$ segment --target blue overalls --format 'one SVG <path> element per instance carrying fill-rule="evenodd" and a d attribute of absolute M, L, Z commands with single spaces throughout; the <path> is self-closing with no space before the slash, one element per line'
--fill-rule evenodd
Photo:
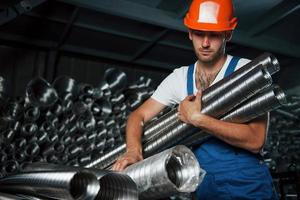
<path fill-rule="evenodd" d="M 237 199 L 242 200 L 251 199 L 255 200 L 264 199 L 278 199 L 277 195 L 273 187 L 272 178 L 266 165 L 259 159 L 260 155 L 249 152 L 240 148 L 234 147 L 212 136 L 210 138 L 194 150 L 194 152 L 200 165 L 206 172 L 206 174 L 202 182 L 197 189 L 196 192 L 197 199 L 202 200 L 218 200 Z M 187 87 L 188 95 L 193 95 L 193 81 L 194 63 L 188 67 Z M 227 76 L 233 72 L 239 60 L 237 57 L 233 57 L 228 66 L 224 75 Z"/>

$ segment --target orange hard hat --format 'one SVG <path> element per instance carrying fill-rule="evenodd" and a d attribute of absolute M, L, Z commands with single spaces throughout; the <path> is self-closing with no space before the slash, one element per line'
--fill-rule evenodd
<path fill-rule="evenodd" d="M 237 19 L 234 15 L 234 10 L 233 5 L 231 0 L 193 0 L 190 6 L 189 10 L 184 19 L 184 23 L 188 28 L 197 30 L 210 31 L 223 31 L 232 30 L 236 27 L 237 23 Z"/>

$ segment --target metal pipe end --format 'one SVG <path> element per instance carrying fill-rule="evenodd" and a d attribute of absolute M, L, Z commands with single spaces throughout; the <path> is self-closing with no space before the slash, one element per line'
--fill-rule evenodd
<path fill-rule="evenodd" d="M 271 75 L 279 71 L 280 70 L 280 66 L 279 62 L 275 56 L 271 54 L 269 55 L 270 59 L 270 63 L 271 65 L 267 67 L 269 72 Z"/>
<path fill-rule="evenodd" d="M 138 198 L 138 194 L 137 187 L 134 181 L 127 175 L 119 173 L 108 172 L 108 173 L 103 176 L 99 179 L 100 187 L 101 188 L 97 196 L 97 199 L 126 199 L 137 200 Z"/>
<path fill-rule="evenodd" d="M 271 74 L 267 68 L 268 67 L 263 67 L 262 65 L 262 72 L 264 77 L 268 82 L 268 86 L 267 87 L 271 85 L 273 82 Z"/>
<path fill-rule="evenodd" d="M 78 172 L 80 173 L 76 173 L 70 183 L 70 193 L 74 199 L 75 200 L 80 199 L 93 200 L 98 193 L 100 189 L 100 187 L 99 183 L 97 179 L 93 174 L 86 172 Z"/>
<path fill-rule="evenodd" d="M 287 101 L 286 96 L 282 89 L 277 85 L 274 85 L 273 90 L 274 93 L 276 98 L 277 98 L 278 102 L 283 106 L 287 104 Z"/>
<path fill-rule="evenodd" d="M 191 150 L 185 146 L 181 145 L 179 145 L 175 147 L 174 146 L 172 154 L 166 163 L 165 167 L 166 167 L 167 174 L 169 178 L 169 179 L 176 188 L 177 191 L 182 192 L 194 192 L 198 186 L 200 179 L 200 167 L 198 162 L 195 156 Z"/>

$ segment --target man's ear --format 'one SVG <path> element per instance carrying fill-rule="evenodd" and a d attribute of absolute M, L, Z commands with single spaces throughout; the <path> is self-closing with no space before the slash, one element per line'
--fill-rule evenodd
<path fill-rule="evenodd" d="M 188 30 L 189 39 L 192 40 L 192 31 L 193 30 L 189 29 Z"/>
<path fill-rule="evenodd" d="M 225 34 L 225 39 L 226 41 L 230 41 L 232 37 L 233 31 L 226 31 Z"/>

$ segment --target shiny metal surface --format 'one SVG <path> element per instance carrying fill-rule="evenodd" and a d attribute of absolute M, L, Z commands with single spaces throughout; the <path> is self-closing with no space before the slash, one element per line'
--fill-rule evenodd
<path fill-rule="evenodd" d="M 138 200 L 138 194 L 137 187 L 135 183 L 128 175 L 114 172 L 106 170 L 102 170 L 94 168 L 89 168 L 73 167 L 57 165 L 50 164 L 44 163 L 34 163 L 23 166 L 25 167 L 21 170 L 24 172 L 36 172 L 40 171 L 44 172 L 55 171 L 59 170 L 60 171 L 67 171 L 71 170 L 76 171 L 82 171 L 91 173 L 96 176 L 99 182 L 100 188 L 95 200 Z"/>
<path fill-rule="evenodd" d="M 259 94 L 253 97 L 246 102 L 241 105 L 233 111 L 227 114 L 221 120 L 238 123 L 242 123 L 250 121 L 255 118 L 266 113 L 278 108 L 286 103 L 286 99 L 285 95 L 281 89 L 277 86 L 273 87 L 275 88 L 270 88 Z M 192 146 L 196 146 L 202 143 L 210 135 L 203 131 L 199 130 L 190 136 L 186 136 L 180 143 L 186 145 L 190 147 Z"/>
<path fill-rule="evenodd" d="M 14 194 L 0 193 L 0 199 L 3 200 L 40 200 L 40 198 L 37 198 L 35 197 L 17 194 L 16 195 Z"/>
<path fill-rule="evenodd" d="M 227 90 L 223 90 L 223 94 L 217 94 L 207 102 L 202 104 L 202 108 L 201 113 L 206 114 L 215 118 L 219 118 L 220 117 L 251 97 L 260 91 L 272 84 L 272 79 L 268 71 L 263 68 L 258 67 L 249 72 L 243 76 L 243 78 L 227 87 Z M 180 139 L 179 135 L 183 132 L 186 134 L 194 129 L 189 125 L 182 123 L 176 115 L 176 118 L 172 117 L 173 119 L 171 123 L 156 133 L 151 135 L 151 140 L 146 141 L 144 148 L 144 153 L 150 155 L 157 151 L 161 147 L 168 147 L 165 145 L 170 145 L 170 141 L 175 143 Z M 170 139 L 167 138 L 174 138 Z"/>
<path fill-rule="evenodd" d="M 100 155 L 99 158 L 98 158 L 87 164 L 83 167 L 89 168 L 94 167 L 101 169 L 104 169 L 109 167 L 110 166 L 115 162 L 118 157 L 125 153 L 126 149 L 126 144 L 124 143 L 107 153 L 103 155 Z"/>
<path fill-rule="evenodd" d="M 44 79 L 40 77 L 39 77 L 30 81 L 26 87 L 26 96 L 28 99 L 30 104 L 37 106 L 47 107 L 52 105 L 57 101 L 58 97 L 58 95 L 55 89 Z"/>
<path fill-rule="evenodd" d="M 213 117 L 218 118 L 223 115 L 227 112 L 257 93 L 268 87 L 272 84 L 272 80 L 271 76 L 267 70 L 263 68 L 258 67 L 250 71 L 244 75 L 242 81 L 238 81 L 230 85 L 227 89 L 222 91 L 222 93 L 217 94 L 208 101 L 202 104 L 202 108 L 201 112 Z"/>
<path fill-rule="evenodd" d="M 76 95 L 78 91 L 77 90 L 77 85 L 76 81 L 72 78 L 67 76 L 58 76 L 54 81 L 52 85 L 56 90 L 58 94 L 61 98 L 67 93 L 69 93 L 73 95 Z"/>
<path fill-rule="evenodd" d="M 280 68 L 278 60 L 271 54 L 269 53 L 264 53 L 239 69 L 237 70 L 229 76 L 224 78 L 213 85 L 206 89 L 203 95 L 202 100 L 204 102 L 206 102 L 215 96 L 215 95 L 220 94 L 227 90 L 230 85 L 236 82 L 243 80 L 243 76 L 255 68 L 259 67 L 266 68 L 267 70 L 271 75 L 277 72 Z"/>
<path fill-rule="evenodd" d="M 96 196 L 100 188 L 99 183 L 94 175 L 90 173 L 84 172 L 74 172 L 76 171 L 62 172 L 57 171 L 55 172 L 42 172 L 22 173 L 14 175 L 9 176 L 0 180 L 0 190 L 3 192 L 9 192 L 17 194 L 18 193 L 32 195 L 34 196 L 37 195 L 41 197 L 65 200 L 65 199 L 76 200 L 93 200 Z"/>
<path fill-rule="evenodd" d="M 269 112 L 269 111 L 277 108 L 285 104 L 286 102 L 286 98 L 284 93 L 278 86 L 274 86 L 274 88 L 271 88 L 256 96 L 252 98 L 248 101 L 241 105 L 236 109 L 232 112 L 228 113 L 225 117 L 222 118 L 222 120 L 235 122 L 238 123 L 242 123 L 248 121 L 257 117 L 264 113 Z M 257 112 L 252 112 L 255 111 Z"/>
<path fill-rule="evenodd" d="M 202 104 L 210 107 L 205 109 L 209 109 L 214 106 L 209 104 L 209 100 L 211 102 L 214 97 L 219 96 L 225 94 L 226 91 L 229 96 L 233 86 L 244 82 L 244 85 L 238 87 L 247 87 L 245 80 L 245 76 L 250 72 L 255 75 L 255 72 L 251 72 L 253 70 L 257 72 L 260 68 L 266 79 L 264 80 L 266 81 L 270 80 L 269 74 L 273 74 L 278 71 L 280 68 L 278 60 L 270 53 L 265 53 L 253 60 L 230 75 L 219 81 L 205 90 L 202 97 Z M 166 129 L 174 124 L 177 117 L 175 114 L 177 109 L 174 110 L 167 114 L 163 117 L 158 120 L 151 123 L 145 126 L 144 131 L 144 137 L 145 137 L 144 141 L 148 141 L 154 135 L 161 135 L 159 133 L 165 131 Z M 221 97 L 220 101 L 225 100 L 231 101 L 224 95 L 223 100 Z M 217 101 L 213 101 L 219 105 Z M 252 78 L 248 76 L 248 78 Z"/>
<path fill-rule="evenodd" d="M 178 145 L 146 159 L 142 161 L 129 166 L 123 172 L 131 177 L 137 185 L 140 199 L 158 199 L 170 196 L 180 192 L 191 192 L 195 191 L 197 187 L 200 182 L 200 167 L 198 162 L 194 154 L 186 146 Z"/>
<path fill-rule="evenodd" d="M 114 94 L 121 92 L 125 87 L 127 84 L 127 75 L 122 71 L 116 68 L 110 68 L 105 71 L 104 78 L 107 83 L 108 84 L 111 91 Z"/>
<path fill-rule="evenodd" d="M 238 123 L 243 123 L 251 120 L 261 115 L 279 107 L 283 105 L 286 101 L 285 96 L 282 90 L 277 86 L 273 88 L 269 89 L 258 95 L 253 97 L 246 102 L 239 106 L 233 111 L 225 115 L 227 116 L 220 119 L 223 120 Z M 178 143 L 180 141 L 187 137 L 199 132 L 199 129 L 195 128 L 190 125 L 184 123 L 177 119 L 177 123 L 167 129 L 166 129 L 165 133 L 156 139 L 148 142 L 143 146 L 144 154 L 149 156 L 153 154 L 162 148 L 166 148 Z M 201 137 L 200 140 L 207 136 L 200 134 Z"/>

